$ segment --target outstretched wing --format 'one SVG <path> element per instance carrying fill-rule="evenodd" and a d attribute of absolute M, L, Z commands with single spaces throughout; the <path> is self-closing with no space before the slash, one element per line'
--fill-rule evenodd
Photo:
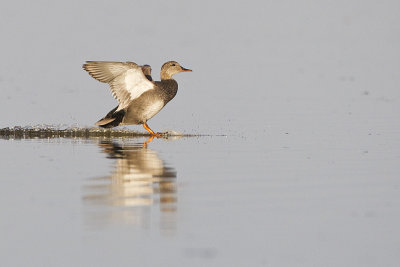
<path fill-rule="evenodd" d="M 108 83 L 110 86 L 112 94 L 119 102 L 119 106 L 117 111 L 127 107 L 131 101 L 137 98 L 145 92 L 154 88 L 155 84 L 147 79 L 143 72 L 142 67 L 132 62 L 115 62 L 93 61 L 88 61 L 82 67 L 94 78 L 101 82 Z"/>

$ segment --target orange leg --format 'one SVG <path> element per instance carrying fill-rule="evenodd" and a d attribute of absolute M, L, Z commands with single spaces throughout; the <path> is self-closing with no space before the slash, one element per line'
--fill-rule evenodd
<path fill-rule="evenodd" d="M 143 126 L 152 136 L 161 137 L 161 134 L 160 133 L 156 133 L 146 124 L 148 123 L 143 123 Z"/>

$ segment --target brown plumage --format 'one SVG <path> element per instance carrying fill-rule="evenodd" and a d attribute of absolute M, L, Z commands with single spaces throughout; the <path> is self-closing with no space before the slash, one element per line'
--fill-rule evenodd
<path fill-rule="evenodd" d="M 108 128 L 115 127 L 119 125 L 142 124 L 145 129 L 152 135 L 159 136 L 161 135 L 151 130 L 147 124 L 147 121 L 159 112 L 169 101 L 175 97 L 178 89 L 178 83 L 171 77 L 175 74 L 181 72 L 187 72 L 191 71 L 180 66 L 178 62 L 172 61 L 166 62 L 161 69 L 161 81 L 152 82 L 151 73 L 151 67 L 148 65 L 140 66 L 132 62 L 116 62 L 94 61 L 88 61 L 82 67 L 94 78 L 101 82 L 108 83 L 113 95 L 118 101 L 119 105 L 108 113 L 107 115 L 95 124 L 101 127 Z"/>

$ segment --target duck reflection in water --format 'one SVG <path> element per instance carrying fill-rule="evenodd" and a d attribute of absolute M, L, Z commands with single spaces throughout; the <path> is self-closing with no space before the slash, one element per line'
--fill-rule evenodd
<path fill-rule="evenodd" d="M 147 144 L 153 140 L 150 137 L 145 143 L 128 143 L 112 141 L 102 141 L 99 144 L 103 152 L 107 154 L 107 158 L 115 160 L 115 166 L 110 176 L 90 179 L 90 184 L 85 187 L 85 195 L 84 200 L 89 204 L 100 204 L 98 205 L 91 205 L 94 212 L 95 218 L 96 223 L 105 219 L 110 222 L 114 223 L 143 224 L 153 223 L 150 217 L 160 215 L 160 226 L 167 226 L 166 223 L 171 223 L 171 218 L 166 218 L 165 213 L 170 214 L 176 212 L 176 171 L 172 168 L 166 166 L 163 160 L 159 157 L 157 152 L 148 148 Z M 154 210 L 154 206 L 159 206 L 159 212 Z M 129 208 L 118 208 L 116 206 Z"/>

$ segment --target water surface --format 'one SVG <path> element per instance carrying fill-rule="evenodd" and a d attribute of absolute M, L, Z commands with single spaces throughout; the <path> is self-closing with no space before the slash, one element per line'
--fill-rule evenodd
<path fill-rule="evenodd" d="M 19 139 L 1 140 L 2 154 L 2 167 L 1 207 L 4 217 L 1 223 L 4 256 L 3 260 L 20 266 L 33 262 L 38 265 L 59 264 L 62 257 L 62 265 L 127 265 L 128 261 L 140 266 L 164 265 L 167 261 L 177 265 L 203 266 L 254 265 L 258 266 L 284 263 L 288 265 L 307 265 L 311 262 L 323 265 L 327 259 L 338 264 L 390 263 L 397 257 L 400 219 L 398 210 L 399 203 L 398 156 L 375 146 L 352 148 L 347 141 L 332 145 L 326 144 L 326 151 L 311 146 L 295 147 L 289 134 L 282 133 L 272 137 L 279 141 L 262 144 L 248 138 L 229 136 L 184 137 L 176 139 L 155 139 L 148 143 L 148 137 L 128 138 L 111 138 L 105 137 L 87 138 Z M 14 257 L 15 250 L 23 251 L 24 257 Z M 330 258 L 334 250 L 341 258 Z"/>

